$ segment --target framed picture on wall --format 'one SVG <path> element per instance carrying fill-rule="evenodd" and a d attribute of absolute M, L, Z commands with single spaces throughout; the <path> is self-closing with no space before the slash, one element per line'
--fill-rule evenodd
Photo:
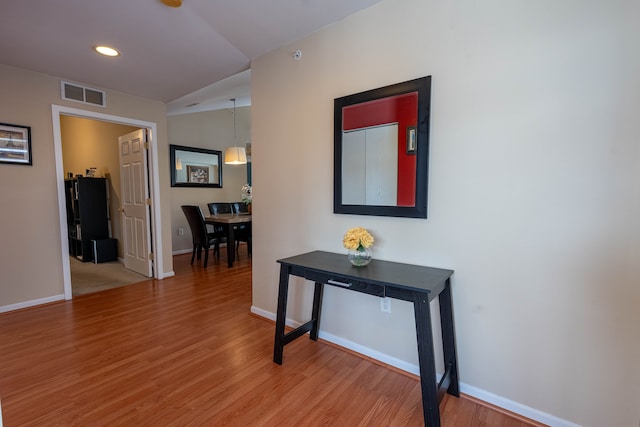
<path fill-rule="evenodd" d="M 209 167 L 205 166 L 201 166 L 187 165 L 187 174 L 189 183 L 197 183 L 204 184 L 209 183 Z"/>
<path fill-rule="evenodd" d="M 9 163 L 23 165 L 32 165 L 31 140 L 30 126 L 24 126 L 0 123 L 0 163 Z"/>
<path fill-rule="evenodd" d="M 415 154 L 417 146 L 416 141 L 416 127 L 414 126 L 409 126 L 408 128 L 407 126 L 406 141 L 406 153 L 409 154 Z"/>

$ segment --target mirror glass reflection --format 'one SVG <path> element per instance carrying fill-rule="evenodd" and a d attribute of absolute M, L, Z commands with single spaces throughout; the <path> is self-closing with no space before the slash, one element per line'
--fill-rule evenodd
<path fill-rule="evenodd" d="M 342 194 L 342 203 L 349 205 L 370 205 L 397 206 L 398 170 L 398 153 L 396 148 L 397 144 L 398 123 L 389 124 L 352 130 L 343 130 L 342 141 L 343 146 L 342 175 L 343 179 Z"/>

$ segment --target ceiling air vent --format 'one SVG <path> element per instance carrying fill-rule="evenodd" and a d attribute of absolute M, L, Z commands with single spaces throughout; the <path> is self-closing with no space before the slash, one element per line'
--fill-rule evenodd
<path fill-rule="evenodd" d="M 62 82 L 62 98 L 66 100 L 70 100 L 103 107 L 106 107 L 106 94 L 104 91 L 83 86 L 63 81 Z"/>

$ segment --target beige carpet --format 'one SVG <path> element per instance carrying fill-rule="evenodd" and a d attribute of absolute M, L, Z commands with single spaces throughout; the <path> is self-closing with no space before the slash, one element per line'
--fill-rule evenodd
<path fill-rule="evenodd" d="M 90 262 L 83 263 L 74 257 L 70 257 L 70 264 L 72 287 L 72 294 L 75 296 L 91 293 L 135 283 L 149 279 L 149 278 L 129 270 L 125 269 L 123 264 L 117 261 L 97 264 Z"/>

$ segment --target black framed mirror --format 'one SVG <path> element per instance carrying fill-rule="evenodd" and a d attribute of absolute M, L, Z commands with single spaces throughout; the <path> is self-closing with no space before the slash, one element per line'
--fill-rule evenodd
<path fill-rule="evenodd" d="M 427 218 L 427 203 L 431 75 L 412 80 L 334 99 L 334 213 L 419 218 Z"/>
<path fill-rule="evenodd" d="M 222 155 L 221 151 L 175 145 L 170 145 L 170 161 L 171 183 L 171 187 L 193 187 L 222 188 Z"/>

